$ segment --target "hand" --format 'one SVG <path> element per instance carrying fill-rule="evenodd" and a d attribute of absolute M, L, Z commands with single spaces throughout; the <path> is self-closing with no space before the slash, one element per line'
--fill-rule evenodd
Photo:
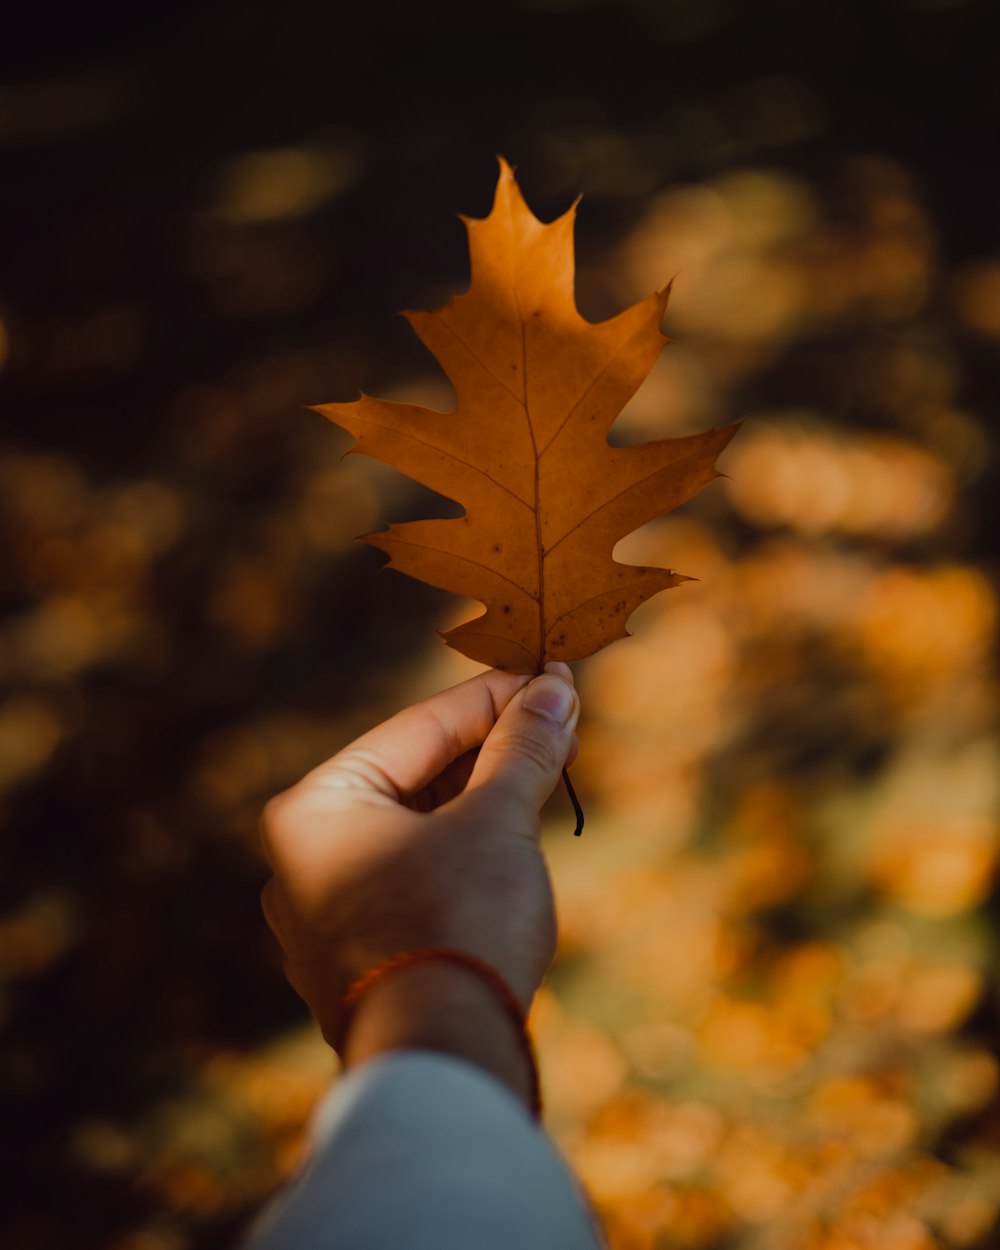
<path fill-rule="evenodd" d="M 501 973 L 527 1008 L 554 955 L 556 932 L 551 886 L 537 840 L 539 811 L 574 748 L 579 703 L 567 665 L 553 664 L 536 679 L 491 671 L 409 708 L 356 741 L 267 805 L 262 822 L 264 849 L 273 872 L 262 898 L 266 918 L 282 946 L 288 979 L 313 1010 L 328 1041 L 336 1038 L 342 994 L 358 976 L 399 951 L 429 946 L 454 946 L 481 957 Z M 392 976 L 365 996 L 354 1018 L 343 1058 L 348 1065 L 399 1046 L 431 1046 L 480 1062 L 524 1094 L 523 1062 L 510 1026 L 488 988 L 466 969 L 429 963 Z"/>

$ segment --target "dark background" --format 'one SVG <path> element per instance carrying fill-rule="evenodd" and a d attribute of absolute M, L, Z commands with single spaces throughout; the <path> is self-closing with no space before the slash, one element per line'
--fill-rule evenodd
<path fill-rule="evenodd" d="M 364 548 L 290 547 L 282 525 L 310 458 L 344 442 L 304 405 L 385 389 L 428 364 L 395 310 L 438 304 L 467 280 L 457 213 L 487 213 L 500 152 L 516 165 L 529 204 L 546 218 L 584 191 L 577 250 L 597 263 L 631 230 L 653 193 L 750 164 L 789 170 L 827 200 L 847 158 L 872 151 L 907 168 L 936 231 L 942 272 L 996 251 L 1000 201 L 1000 57 L 986 0 L 872 3 L 705 0 L 395 4 L 206 3 L 89 4 L 64 13 L 25 5 L 0 44 L 0 316 L 7 345 L 0 381 L 3 648 L 0 655 L 11 776 L 3 797 L 0 1085 L 6 1106 L 0 1239 L 14 1250 L 84 1247 L 144 1250 L 223 1246 L 272 1184 L 318 1076 L 268 1131 L 248 1129 L 215 1150 L 226 1166 L 163 1163 L 149 1111 L 183 1097 L 219 1054 L 235 1065 L 302 1020 L 259 919 L 254 820 L 262 796 L 289 783 L 332 743 L 307 728 L 334 707 L 367 720 L 393 704 L 388 677 L 424 646 L 440 596 L 406 579 L 374 577 L 379 558 Z M 770 403 L 821 404 L 844 387 L 845 336 L 835 342 L 797 344 L 733 396 L 733 416 Z M 991 562 L 996 551 L 996 460 L 970 485 L 964 525 L 948 539 L 961 558 Z M 962 403 L 989 418 L 1000 379 L 995 339 L 961 330 Z M 790 124 L 754 117 L 755 83 L 791 84 Z M 604 287 L 583 277 L 580 306 L 592 318 L 612 313 Z M 273 167 L 237 165 L 245 154 L 297 149 L 306 159 Z M 276 726 L 263 764 L 240 728 L 250 723 Z M 267 208 L 268 186 L 298 176 L 306 189 Z M 877 429 L 880 416 L 860 398 L 848 423 Z M 932 318 L 951 316 L 944 287 L 932 296 Z M 281 754 L 282 725 L 299 744 Z"/>

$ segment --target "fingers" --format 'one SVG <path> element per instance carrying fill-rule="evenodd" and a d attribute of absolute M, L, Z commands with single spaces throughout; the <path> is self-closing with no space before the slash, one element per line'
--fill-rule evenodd
<path fill-rule="evenodd" d="M 420 812 L 429 812 L 451 800 L 465 789 L 471 775 L 479 749 L 474 747 L 448 765 L 441 774 L 422 789 L 409 797 L 407 804 L 412 810 Z"/>
<path fill-rule="evenodd" d="M 408 708 L 366 734 L 308 775 L 303 784 L 345 791 L 345 798 L 358 797 L 358 790 L 383 795 L 396 803 L 426 786 L 460 756 L 483 741 L 512 696 L 528 682 L 530 678 L 491 670 Z"/>
<path fill-rule="evenodd" d="M 471 777 L 480 748 L 473 748 L 453 762 L 433 781 L 426 787 L 410 797 L 407 804 L 413 811 L 428 812 L 452 800 L 465 789 Z M 571 768 L 577 757 L 579 750 L 579 740 L 574 732 L 566 764 L 566 768 Z"/>
<path fill-rule="evenodd" d="M 281 939 L 281 926 L 279 920 L 279 909 L 276 885 L 272 877 L 265 884 L 260 895 L 260 904 L 265 921 L 279 943 L 283 947 Z"/>
<path fill-rule="evenodd" d="M 330 818 L 350 812 L 353 832 L 370 825 L 384 829 L 388 808 L 401 820 L 405 810 L 399 802 L 431 787 L 429 802 L 418 802 L 418 810 L 436 806 L 463 788 L 497 782 L 498 799 L 516 806 L 529 827 L 534 827 L 541 804 L 554 787 L 567 756 L 575 755 L 578 705 L 569 668 L 564 664 L 549 664 L 541 680 L 491 670 L 409 708 L 369 732 L 307 775 L 300 783 L 270 801 L 261 816 L 263 854 L 272 867 L 286 869 L 322 856 L 338 826 Z M 558 724 L 561 713 L 553 710 L 553 695 L 568 690 L 571 709 L 565 725 Z M 469 776 L 467 756 L 490 736 Z M 532 698 L 525 705 L 520 694 L 532 682 Z"/>
<path fill-rule="evenodd" d="M 557 783 L 572 746 L 579 709 L 579 700 L 572 683 L 572 676 L 566 666 L 552 664 L 511 699 L 484 743 L 472 773 L 467 793 L 480 798 L 487 794 L 490 805 L 502 805 L 506 818 L 513 818 L 529 832 L 535 829 L 540 808 Z"/>

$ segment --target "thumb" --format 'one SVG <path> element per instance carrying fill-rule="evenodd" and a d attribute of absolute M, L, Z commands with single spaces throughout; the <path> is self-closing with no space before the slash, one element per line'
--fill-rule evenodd
<path fill-rule="evenodd" d="M 548 671 L 535 678 L 512 698 L 500 716 L 481 748 L 466 791 L 470 795 L 488 789 L 490 804 L 498 803 L 513 810 L 533 825 L 541 806 L 557 784 L 569 752 L 579 713 L 579 700 L 568 668 L 560 664 L 562 672 Z"/>

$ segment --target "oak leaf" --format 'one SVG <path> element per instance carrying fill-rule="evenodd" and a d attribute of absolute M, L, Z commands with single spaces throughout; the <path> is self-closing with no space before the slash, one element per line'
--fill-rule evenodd
<path fill-rule="evenodd" d="M 676 508 L 719 475 L 714 462 L 738 426 L 618 448 L 606 441 L 614 420 L 646 376 L 667 339 L 659 330 L 670 286 L 603 323 L 587 323 L 575 307 L 573 240 L 575 208 L 545 225 L 526 206 L 510 167 L 502 159 L 494 204 L 486 219 L 463 219 L 468 231 L 471 266 L 470 289 L 439 310 L 403 314 L 440 363 L 454 388 L 458 403 L 450 414 L 364 395 L 354 403 L 318 405 L 317 410 L 354 436 L 353 450 L 381 460 L 465 508 L 465 516 L 395 524 L 364 539 L 388 553 L 391 567 L 433 585 L 483 602 L 485 613 L 441 635 L 449 645 L 482 664 L 519 673 L 538 673 L 548 660 L 578 660 L 629 634 L 625 623 L 636 607 L 656 593 L 691 579 L 667 569 L 624 565 L 611 558 L 618 540 L 653 518 Z"/>

